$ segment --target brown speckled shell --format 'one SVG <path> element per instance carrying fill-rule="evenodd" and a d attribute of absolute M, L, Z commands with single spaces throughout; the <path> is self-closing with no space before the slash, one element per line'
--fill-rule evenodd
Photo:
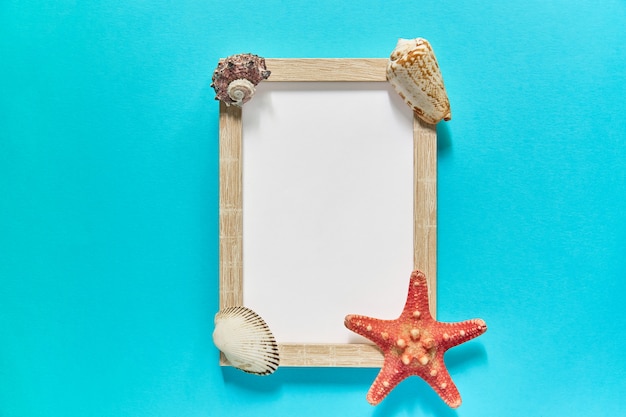
<path fill-rule="evenodd" d="M 234 105 L 241 106 L 252 98 L 254 91 L 254 87 L 270 76 L 270 71 L 266 69 L 265 59 L 256 55 L 247 53 L 245 54 L 239 54 L 230 56 L 220 61 L 213 74 L 211 87 L 212 86 L 216 93 L 215 99 L 222 101 L 228 105 Z M 239 97 L 233 97 L 233 90 L 229 95 L 229 85 L 238 80 L 246 80 L 249 82 L 239 82 L 237 88 L 243 96 Z"/>
<path fill-rule="evenodd" d="M 391 55 L 387 67 L 387 79 L 399 94 L 413 110 L 417 116 L 427 123 L 435 124 L 441 120 L 451 120 L 450 105 L 441 74 L 433 49 L 427 40 L 419 38 L 409 40 L 401 38 Z"/>

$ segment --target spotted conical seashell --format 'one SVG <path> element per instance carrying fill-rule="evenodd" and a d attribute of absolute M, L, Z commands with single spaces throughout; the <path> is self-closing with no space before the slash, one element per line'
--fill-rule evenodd
<path fill-rule="evenodd" d="M 220 61 L 212 76 L 212 86 L 216 93 L 216 99 L 222 101 L 227 105 L 233 105 L 241 107 L 245 103 L 251 99 L 255 92 L 255 86 L 269 77 L 271 72 L 267 70 L 264 58 L 251 54 L 236 54 L 228 57 Z"/>
<path fill-rule="evenodd" d="M 246 372 L 261 375 L 267 375 L 273 373 L 279 365 L 279 355 L 278 346 L 274 337 L 266 323 L 258 314 L 246 307 L 237 306 L 226 308 L 218 312 L 215 317 L 215 329 L 213 335 L 213 341 L 217 348 L 221 350 L 232 365 Z"/>
<path fill-rule="evenodd" d="M 441 120 L 451 120 L 450 105 L 438 64 L 432 48 L 427 40 L 420 38 L 414 39 L 399 39 L 396 47 L 391 54 L 387 67 L 386 77 L 403 99 L 423 121 L 434 125 Z"/>

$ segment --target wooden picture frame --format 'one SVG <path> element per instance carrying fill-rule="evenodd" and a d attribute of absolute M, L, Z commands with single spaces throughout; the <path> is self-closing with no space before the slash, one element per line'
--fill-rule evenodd
<path fill-rule="evenodd" d="M 243 136 L 242 107 L 228 106 L 220 101 L 219 120 L 219 153 L 220 177 L 219 200 L 219 246 L 220 254 L 219 277 L 219 309 L 243 304 L 243 207 L 242 140 Z M 428 124 L 413 116 L 413 123 L 413 218 L 414 269 L 422 270 L 428 278 L 431 314 L 435 317 L 436 309 L 437 204 L 437 135 L 435 125 Z M 331 81 L 348 82 L 386 82 L 386 71 L 387 59 L 278 59 L 266 58 L 266 64 L 271 73 L 270 78 L 263 82 L 327 82 Z M 380 367 L 384 361 L 380 351 L 374 344 L 364 343 L 329 344 L 317 343 L 279 344 L 281 366 L 320 367 Z M 228 362 L 222 353 L 220 360 L 220 365 L 229 366 Z"/>

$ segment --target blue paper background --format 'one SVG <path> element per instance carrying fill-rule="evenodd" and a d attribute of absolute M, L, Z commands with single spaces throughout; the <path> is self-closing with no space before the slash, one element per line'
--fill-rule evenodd
<path fill-rule="evenodd" d="M 622 1 L 373 1 L 262 2 L 70 0 L 40 1 L 1 0 L 0 7 L 0 417 L 111 416 L 520 416 L 621 415 L 626 382 L 623 353 L 626 348 L 626 166 L 626 3 Z M 458 411 L 449 410 L 419 378 L 406 379 L 378 408 L 367 404 L 364 397 L 377 369 L 282 369 L 265 379 L 218 367 L 211 339 L 212 318 L 217 309 L 218 241 L 218 182 L 217 107 L 209 83 L 218 57 L 249 51 L 269 57 L 387 57 L 399 36 L 429 38 L 438 56 L 452 105 L 453 121 L 439 125 L 439 319 L 449 322 L 480 316 L 490 325 L 486 335 L 450 351 L 445 359 L 465 401 Z"/>

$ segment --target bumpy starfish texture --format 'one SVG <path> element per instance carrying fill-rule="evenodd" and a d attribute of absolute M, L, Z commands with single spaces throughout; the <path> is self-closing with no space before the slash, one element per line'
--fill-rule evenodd
<path fill-rule="evenodd" d="M 437 322 L 431 315 L 429 310 L 428 289 L 425 275 L 419 271 L 414 271 L 411 276 L 407 300 L 402 314 L 396 320 L 384 320 L 358 315 L 349 315 L 345 317 L 345 327 L 373 341 L 384 353 L 384 364 L 367 395 L 368 402 L 373 405 L 380 403 L 396 385 L 409 376 L 417 375 L 426 381 L 450 407 L 457 408 L 461 403 L 461 397 L 446 368 L 443 357 L 446 350 L 483 334 L 488 328 L 482 319 L 475 319 L 454 323 Z"/>

